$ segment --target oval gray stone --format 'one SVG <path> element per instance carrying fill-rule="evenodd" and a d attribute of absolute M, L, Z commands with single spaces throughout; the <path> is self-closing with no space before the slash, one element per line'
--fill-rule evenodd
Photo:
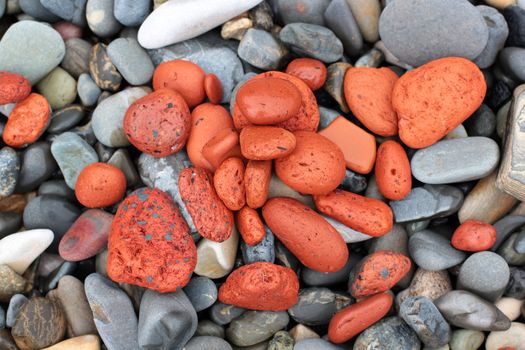
<path fill-rule="evenodd" d="M 210 278 L 204 277 L 196 276 L 198 277 L 192 277 L 190 281 L 183 289 L 186 295 L 190 301 L 197 312 L 199 312 L 209 307 L 214 304 L 217 299 L 218 294 L 216 285 Z"/>
<path fill-rule="evenodd" d="M 57 169 L 57 165 L 51 153 L 50 144 L 46 142 L 35 142 L 25 149 L 22 158 L 22 164 L 20 174 L 17 185 L 17 192 L 27 192 L 35 190 L 39 185 L 50 177 Z"/>
<path fill-rule="evenodd" d="M 308 23 L 320 25 L 324 25 L 323 18 L 323 14 L 329 5 L 331 0 L 275 0 L 277 3 L 277 11 L 284 24 L 295 23 L 299 22 L 302 23 Z"/>
<path fill-rule="evenodd" d="M 225 304 L 220 302 L 216 302 L 212 307 L 210 311 L 210 317 L 212 321 L 220 325 L 225 325 L 230 323 L 234 319 L 238 317 L 243 314 L 246 310 L 242 308 L 231 305 Z"/>
<path fill-rule="evenodd" d="M 416 151 L 411 161 L 411 165 L 412 175 L 418 180 L 427 184 L 444 184 L 476 180 L 487 176 L 494 171 L 498 164 L 500 156 L 499 146 L 496 142 L 487 137 L 479 136 L 445 140 L 440 141 L 426 148 Z M 479 157 L 480 153 L 484 157 Z"/>
<path fill-rule="evenodd" d="M 275 70 L 281 68 L 284 64 L 287 57 L 290 55 L 285 45 L 280 40 L 264 30 L 251 28 L 245 34 L 239 44 L 238 50 L 238 54 L 241 59 L 255 67 L 266 70 Z"/>
<path fill-rule="evenodd" d="M 92 106 L 96 104 L 99 97 L 102 91 L 96 84 L 88 73 L 82 73 L 78 79 L 77 87 L 77 91 L 81 101 L 84 106 Z"/>
<path fill-rule="evenodd" d="M 499 62 L 502 69 L 514 79 L 520 82 L 525 81 L 525 49 L 520 47 L 506 47 L 500 51 L 499 56 Z"/>
<path fill-rule="evenodd" d="M 388 317 L 381 320 L 368 328 L 358 336 L 354 344 L 353 350 L 381 350 L 385 349 L 408 350 L 420 350 L 420 342 L 415 332 L 399 317 Z"/>
<path fill-rule="evenodd" d="M 397 0 L 389 3 L 380 15 L 379 28 L 380 36 L 386 47 L 400 60 L 412 66 L 416 67 L 438 58 L 454 56 L 475 59 L 485 49 L 488 39 L 488 29 L 482 16 L 478 10 L 466 0 Z"/>
<path fill-rule="evenodd" d="M 20 166 L 20 161 L 18 156 L 16 152 L 13 148 L 9 147 L 5 147 L 0 150 L 0 197 L 6 197 L 11 195 L 15 190 L 19 176 Z"/>
<path fill-rule="evenodd" d="M 127 82 L 133 85 L 141 85 L 146 83 L 151 80 L 153 74 L 154 68 L 152 61 L 146 51 L 141 47 L 136 39 L 132 38 L 117 38 L 110 43 L 107 48 L 107 53 L 112 62 Z"/>
<path fill-rule="evenodd" d="M 114 35 L 121 29 L 121 25 L 114 16 L 114 0 L 87 0 L 86 13 L 87 23 L 89 27 L 97 36 L 104 37 L 109 37 Z"/>
<path fill-rule="evenodd" d="M 231 345 L 226 341 L 220 338 L 211 336 L 199 336 L 193 338 L 184 346 L 183 350 L 204 350 L 202 349 L 211 350 L 232 350 Z"/>
<path fill-rule="evenodd" d="M 487 43 L 484 49 L 474 61 L 480 68 L 484 69 L 490 67 L 495 61 L 499 51 L 503 48 L 509 33 L 509 29 L 506 21 L 503 15 L 498 10 L 490 6 L 480 5 L 476 7 L 483 17 L 488 29 L 488 38 Z"/>
<path fill-rule="evenodd" d="M 346 0 L 332 0 L 324 13 L 324 17 L 327 27 L 333 31 L 341 41 L 346 53 L 351 56 L 357 56 L 361 51 L 363 47 L 363 39 L 358 25 Z"/>
<path fill-rule="evenodd" d="M 49 22 L 54 22 L 60 19 L 60 18 L 51 12 L 43 6 L 40 0 L 18 0 L 18 4 L 20 8 L 25 14 L 30 16 L 38 20 Z"/>
<path fill-rule="evenodd" d="M 151 2 L 150 0 L 115 0 L 114 5 L 114 15 L 117 20 L 124 25 L 128 27 L 132 27 L 139 26 L 145 19 L 150 12 Z"/>
<path fill-rule="evenodd" d="M 278 312 L 268 311 L 248 311 L 243 314 L 232 321 L 226 332 L 227 339 L 237 346 L 251 346 L 266 340 L 273 336 L 278 331 L 286 327 L 289 322 L 289 317 L 287 312 L 283 311 Z"/>
<path fill-rule="evenodd" d="M 327 324 L 330 320 L 337 310 L 335 294 L 328 288 L 322 288 L 315 287 L 311 288 L 304 288 L 299 291 L 299 297 L 297 303 L 288 310 L 288 312 L 293 319 L 299 323 L 312 326 Z"/>
<path fill-rule="evenodd" d="M 426 270 L 435 271 L 443 270 L 459 264 L 465 260 L 467 254 L 452 247 L 449 240 L 441 235 L 430 230 L 422 230 L 412 235 L 409 240 L 409 248 L 410 256 L 418 266 Z"/>

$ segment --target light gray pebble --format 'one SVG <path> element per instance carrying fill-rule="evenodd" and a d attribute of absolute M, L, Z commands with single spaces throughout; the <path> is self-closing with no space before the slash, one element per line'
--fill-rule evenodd
<path fill-rule="evenodd" d="M 110 37 L 117 33 L 121 29 L 121 25 L 114 16 L 114 0 L 87 0 L 86 13 L 87 23 L 89 27 L 97 36 L 104 37 Z"/>
<path fill-rule="evenodd" d="M 86 26 L 86 4 L 87 0 L 40 0 L 41 5 L 49 11 L 55 15 L 65 20 L 81 27 Z"/>
<path fill-rule="evenodd" d="M 77 91 L 80 98 L 84 106 L 92 106 L 96 104 L 99 97 L 102 91 L 96 84 L 88 73 L 82 73 L 79 77 L 77 85 Z"/>
<path fill-rule="evenodd" d="M 327 27 L 330 28 L 341 41 L 345 51 L 350 56 L 356 56 L 361 53 L 363 46 L 363 39 L 357 23 L 347 2 L 347 0 L 332 0 L 324 13 L 324 17 Z"/>
<path fill-rule="evenodd" d="M 465 253 L 456 249 L 451 246 L 450 240 L 435 232 L 430 230 L 422 230 L 412 235 L 409 240 L 409 246 L 410 256 L 418 266 L 426 270 L 435 271 L 443 270 L 459 264 L 464 261 L 466 257 Z"/>
<path fill-rule="evenodd" d="M 286 327 L 289 322 L 289 317 L 287 312 L 282 311 L 278 312 L 268 311 L 247 311 L 232 321 L 226 331 L 226 338 L 232 343 L 237 346 L 249 346 L 257 344 L 270 338 L 278 331 Z"/>
<path fill-rule="evenodd" d="M 226 341 L 220 338 L 211 336 L 198 336 L 193 338 L 186 344 L 182 350 L 204 350 L 202 349 L 211 350 L 232 350 L 231 345 Z"/>
<path fill-rule="evenodd" d="M 490 67 L 495 61 L 499 51 L 503 48 L 509 33 L 509 29 L 506 21 L 502 14 L 498 10 L 490 6 L 480 5 L 476 7 L 483 17 L 488 29 L 488 38 L 486 46 L 480 54 L 473 61 L 482 69 Z"/>
<path fill-rule="evenodd" d="M 152 4 L 150 0 L 115 0 L 114 5 L 114 13 L 115 17 L 119 22 L 125 26 L 130 27 L 139 26 L 145 19 L 150 12 L 150 9 Z"/>
<path fill-rule="evenodd" d="M 153 75 L 154 67 L 150 58 L 146 51 L 141 47 L 136 39 L 130 38 L 117 38 L 110 43 L 107 48 L 107 53 L 111 60 L 111 61 L 119 71 L 125 80 L 132 85 L 140 85 L 145 84 L 150 81 Z"/>
<path fill-rule="evenodd" d="M 199 312 L 208 308 L 214 304 L 217 299 L 218 294 L 216 285 L 212 280 L 206 277 L 193 277 L 187 285 L 183 289 L 186 295 L 190 301 L 197 312 Z"/>

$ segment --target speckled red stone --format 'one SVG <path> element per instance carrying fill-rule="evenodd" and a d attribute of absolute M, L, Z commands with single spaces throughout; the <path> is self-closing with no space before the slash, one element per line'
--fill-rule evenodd
<path fill-rule="evenodd" d="M 239 268 L 231 273 L 224 284 L 220 287 L 219 294 L 219 300 L 224 303 L 248 309 L 257 310 L 279 311 L 286 310 L 296 304 L 298 298 L 299 282 L 296 274 L 292 269 L 265 262 L 256 262 Z"/>
<path fill-rule="evenodd" d="M 120 205 L 113 221 L 109 238 L 107 268 L 108 275 L 113 281 L 137 285 L 161 292 L 172 292 L 187 284 L 196 265 L 197 259 L 196 247 L 190 235 L 189 229 L 177 206 L 169 195 L 157 189 L 141 188 L 129 195 Z"/>
<path fill-rule="evenodd" d="M 0 71 L 0 105 L 11 103 L 16 103 L 21 101 L 27 97 L 31 92 L 31 84 L 27 79 L 20 75 L 4 71 Z"/>

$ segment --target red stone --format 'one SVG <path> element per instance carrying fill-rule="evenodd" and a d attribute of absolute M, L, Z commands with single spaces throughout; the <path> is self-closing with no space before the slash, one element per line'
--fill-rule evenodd
<path fill-rule="evenodd" d="M 324 84 L 326 80 L 327 76 L 327 69 L 323 62 L 316 59 L 308 58 L 297 58 L 289 63 L 286 69 L 286 73 L 296 77 L 302 80 L 309 86 L 312 91 L 315 91 L 321 88 Z"/>
<path fill-rule="evenodd" d="M 109 237 L 107 267 L 107 274 L 113 281 L 141 286 L 161 292 L 172 292 L 188 283 L 196 265 L 197 259 L 196 248 L 187 225 L 170 195 L 157 189 L 142 188 L 135 191 L 120 204 L 112 224 Z"/>
<path fill-rule="evenodd" d="M 83 205 L 89 208 L 99 208 L 109 206 L 115 204 L 125 195 L 126 187 L 126 179 L 124 174 L 121 169 L 110 164 L 96 162 L 91 164 L 83 168 L 78 177 L 75 187 L 75 194 L 79 202 Z"/>
<path fill-rule="evenodd" d="M 0 105 L 11 103 L 16 103 L 21 101 L 28 97 L 31 92 L 31 85 L 29 81 L 21 75 L 4 71 L 0 71 Z"/>
<path fill-rule="evenodd" d="M 491 225 L 482 221 L 472 220 L 467 220 L 456 229 L 451 239 L 451 244 L 457 249 L 472 252 L 476 252 L 488 250 L 493 246 L 496 241 L 496 229 Z"/>
<path fill-rule="evenodd" d="M 98 209 L 89 209 L 80 215 L 62 238 L 59 247 L 59 253 L 62 258 L 68 261 L 79 261 L 91 258 L 103 250 L 106 246 L 113 218 L 113 215 Z"/>
<path fill-rule="evenodd" d="M 267 126 L 249 126 L 242 129 L 239 137 L 241 152 L 244 157 L 250 160 L 270 160 L 284 157 L 290 154 L 296 148 L 296 138 L 292 133 L 282 128 Z"/>
<path fill-rule="evenodd" d="M 228 209 L 235 211 L 240 210 L 245 204 L 245 194 L 244 177 L 245 167 L 243 161 L 239 158 L 232 157 L 225 160 L 217 169 L 213 177 L 214 187 L 218 196 L 219 196 Z"/>
<path fill-rule="evenodd" d="M 255 245 L 259 243 L 264 239 L 265 235 L 265 230 L 264 225 L 257 211 L 245 205 L 236 215 L 236 219 L 237 227 L 244 241 L 247 245 L 251 246 Z"/>
<path fill-rule="evenodd" d="M 219 301 L 236 306 L 253 310 L 281 311 L 286 310 L 294 305 L 298 301 L 299 282 L 296 274 L 292 269 L 265 262 L 257 262 L 239 268 L 231 273 L 224 284 L 219 288 Z"/>
<path fill-rule="evenodd" d="M 212 73 L 210 73 L 205 76 L 204 83 L 204 87 L 206 95 L 209 101 L 214 104 L 218 104 L 221 102 L 223 95 L 223 90 L 222 85 L 220 81 L 216 75 Z"/>

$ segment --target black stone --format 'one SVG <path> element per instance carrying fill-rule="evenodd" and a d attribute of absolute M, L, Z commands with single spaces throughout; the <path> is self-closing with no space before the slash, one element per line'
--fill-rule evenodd
<path fill-rule="evenodd" d="M 38 189 L 38 196 L 49 195 L 53 195 L 66 198 L 71 201 L 76 202 L 76 197 L 74 191 L 64 182 L 66 181 L 59 179 L 61 180 L 50 180 L 42 183 Z"/>
<path fill-rule="evenodd" d="M 504 16 L 509 28 L 509 34 L 505 46 L 510 46 L 525 47 L 525 10 L 518 6 L 515 5 L 506 7 L 503 11 L 503 16 Z"/>
<path fill-rule="evenodd" d="M 22 215 L 18 213 L 12 212 L 0 212 L 0 239 L 4 237 L 13 233 L 17 232 L 22 225 Z"/>
<path fill-rule="evenodd" d="M 60 133 L 68 130 L 77 125 L 85 116 L 85 112 L 81 105 L 71 105 L 57 111 L 53 113 L 50 123 L 47 129 L 47 132 L 52 133 Z"/>
<path fill-rule="evenodd" d="M 17 184 L 16 191 L 22 193 L 32 191 L 49 178 L 58 168 L 57 164 L 50 150 L 50 144 L 42 141 L 43 142 L 37 142 L 29 146 L 24 152 L 22 156 L 22 164 L 18 182 Z"/>

